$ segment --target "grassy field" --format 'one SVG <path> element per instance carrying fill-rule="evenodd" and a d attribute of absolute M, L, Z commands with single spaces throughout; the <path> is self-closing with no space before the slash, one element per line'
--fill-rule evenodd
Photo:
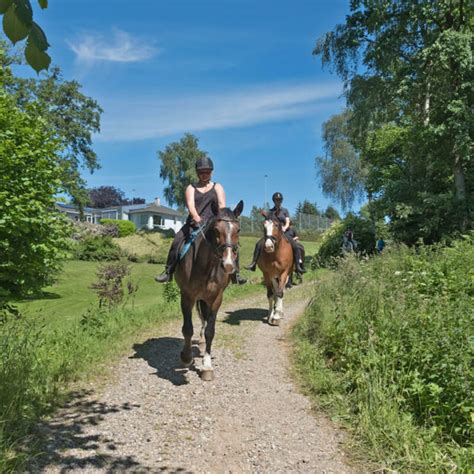
<path fill-rule="evenodd" d="M 88 308 L 97 303 L 97 296 L 89 286 L 96 280 L 96 271 L 101 264 L 96 262 L 76 261 L 69 261 L 65 264 L 56 284 L 45 289 L 42 297 L 19 301 L 18 305 L 21 311 L 28 317 L 34 318 L 40 316 L 46 319 L 48 325 L 55 329 L 68 328 L 75 323 Z M 138 285 L 138 291 L 134 300 L 134 308 L 143 309 L 154 305 L 158 302 L 163 300 L 163 285 L 156 284 L 154 277 L 164 269 L 164 264 L 130 263 L 132 281 Z M 251 285 L 259 283 L 261 279 L 261 271 L 251 272 L 242 268 L 251 261 L 257 239 L 253 237 L 242 237 L 240 256 L 243 277 L 248 278 L 250 285 L 246 285 L 238 290 L 231 287 L 226 292 L 226 297 L 232 297 L 235 293 L 244 294 L 259 291 L 260 287 Z M 121 247 L 129 249 L 135 249 L 140 256 L 144 256 L 151 250 L 158 248 L 163 252 L 168 250 L 171 240 L 161 238 L 160 234 L 145 234 L 145 238 L 133 236 L 115 240 L 123 240 Z M 317 244 L 313 242 L 304 242 L 306 250 L 307 259 L 317 251 Z M 152 239 L 156 244 L 150 244 L 148 239 Z"/>

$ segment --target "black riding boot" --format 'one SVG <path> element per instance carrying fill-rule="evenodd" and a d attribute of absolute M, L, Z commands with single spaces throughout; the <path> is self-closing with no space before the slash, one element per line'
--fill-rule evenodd
<path fill-rule="evenodd" d="M 251 264 L 245 267 L 247 270 L 254 271 L 256 270 L 256 267 L 259 256 L 260 256 L 263 245 L 263 238 L 256 243 L 253 256 L 253 260 L 252 260 Z"/>
<path fill-rule="evenodd" d="M 301 251 L 298 245 L 293 240 L 292 245 L 294 256 L 294 260 L 296 272 L 297 274 L 301 274 L 306 273 L 306 269 L 303 267 L 304 263 L 302 260 L 301 255 Z"/>
<path fill-rule="evenodd" d="M 241 277 L 240 274 L 240 270 L 239 255 L 237 255 L 236 264 L 237 267 L 235 272 L 231 275 L 231 280 L 233 284 L 240 284 L 238 285 L 245 284 L 247 281 L 247 279 Z"/>
<path fill-rule="evenodd" d="M 185 234 L 180 231 L 175 237 L 169 251 L 165 268 L 164 272 L 160 275 L 155 277 L 155 281 L 159 283 L 163 283 L 171 281 L 175 269 L 178 262 L 179 255 L 178 251 L 181 245 L 181 243 L 185 238 Z"/>

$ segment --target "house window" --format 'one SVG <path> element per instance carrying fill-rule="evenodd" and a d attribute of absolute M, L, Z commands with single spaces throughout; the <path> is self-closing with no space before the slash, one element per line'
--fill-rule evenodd
<path fill-rule="evenodd" d="M 156 226 L 160 226 L 160 227 L 164 226 L 165 223 L 163 218 L 161 217 L 163 216 L 154 215 L 153 218 L 153 225 Z"/>

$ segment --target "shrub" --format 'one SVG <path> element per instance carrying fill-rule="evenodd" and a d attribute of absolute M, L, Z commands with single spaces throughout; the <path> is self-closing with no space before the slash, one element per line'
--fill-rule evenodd
<path fill-rule="evenodd" d="M 8 297 L 37 292 L 43 287 L 52 283 L 63 259 L 67 254 L 70 229 L 68 218 L 54 210 L 55 194 L 63 190 L 61 183 L 64 172 L 60 155 L 60 146 L 47 124 L 35 113 L 30 116 L 16 108 L 13 98 L 8 96 L 2 87 L 0 94 L 0 296 Z"/>
<path fill-rule="evenodd" d="M 105 219 L 101 219 L 101 223 L 104 225 L 113 225 L 117 227 L 119 233 L 119 237 L 123 237 L 134 234 L 136 232 L 136 228 L 135 224 L 131 221 L 125 220 Z"/>
<path fill-rule="evenodd" d="M 123 261 L 102 265 L 97 271 L 98 281 L 91 285 L 91 289 L 95 290 L 99 299 L 99 308 L 106 306 L 110 309 L 118 305 L 123 302 L 125 294 L 124 285 L 124 278 L 130 275 L 130 266 Z M 134 296 L 138 288 L 129 278 L 126 285 L 128 297 Z"/>
<path fill-rule="evenodd" d="M 117 226 L 113 224 L 109 224 L 105 225 L 97 224 L 86 222 L 75 221 L 73 224 L 73 229 L 72 238 L 75 240 L 82 240 L 88 237 L 94 236 L 105 237 L 103 236 L 115 237 L 119 237 L 119 231 Z"/>
<path fill-rule="evenodd" d="M 335 259 L 341 256 L 341 249 L 344 232 L 351 227 L 354 235 L 354 239 L 357 243 L 357 253 L 362 254 L 373 254 L 375 246 L 375 237 L 371 221 L 366 218 L 350 214 L 340 221 L 336 221 L 323 235 L 322 242 L 316 255 L 312 263 L 313 268 L 320 266 L 324 267 L 331 266 Z"/>
<path fill-rule="evenodd" d="M 107 261 L 118 260 L 123 257 L 123 253 L 119 246 L 114 243 L 111 237 L 102 237 L 95 236 L 91 237 L 87 237 L 83 240 L 77 243 L 74 253 L 74 257 L 79 260 L 94 261 Z"/>

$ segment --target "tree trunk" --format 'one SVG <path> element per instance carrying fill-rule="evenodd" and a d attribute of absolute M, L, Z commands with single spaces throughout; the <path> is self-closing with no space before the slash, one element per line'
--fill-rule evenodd
<path fill-rule="evenodd" d="M 460 230 L 465 232 L 467 225 L 467 212 L 466 193 L 464 171 L 462 167 L 461 158 L 457 150 L 454 154 L 453 172 L 454 178 L 455 192 L 455 196 L 461 209 L 460 216 Z"/>

